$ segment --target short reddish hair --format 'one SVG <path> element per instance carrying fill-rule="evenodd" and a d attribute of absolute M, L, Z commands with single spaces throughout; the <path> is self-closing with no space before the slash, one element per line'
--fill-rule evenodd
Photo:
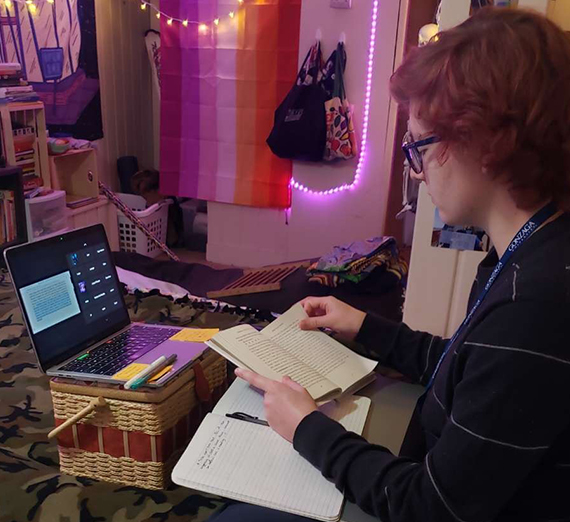
<path fill-rule="evenodd" d="M 441 33 L 428 44 L 412 50 L 391 78 L 391 93 L 398 103 L 418 108 L 417 115 L 449 146 L 473 151 L 481 157 L 483 166 L 496 177 L 509 183 L 515 201 L 520 208 L 529 208 L 547 198 L 554 198 L 561 208 L 570 209 L 570 40 L 560 28 L 541 15 L 524 10 L 488 7 L 480 10 L 461 25 Z"/>

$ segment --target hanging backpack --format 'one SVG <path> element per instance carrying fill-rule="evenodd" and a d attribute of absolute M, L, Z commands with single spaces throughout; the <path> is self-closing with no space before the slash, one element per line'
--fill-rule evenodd
<path fill-rule="evenodd" d="M 355 133 L 353 123 L 353 110 L 346 97 L 346 93 L 344 83 L 344 69 L 346 65 L 346 54 L 343 43 L 339 41 L 336 52 L 333 97 L 325 102 L 326 122 L 326 142 L 324 154 L 324 160 L 331 161 L 338 159 L 349 159 L 357 156 L 357 146 Z"/>
<path fill-rule="evenodd" d="M 322 68 L 322 55 L 319 41 L 309 51 L 298 74 L 295 84 L 286 97 L 275 112 L 273 129 L 267 139 L 267 143 L 274 154 L 282 158 L 309 161 L 322 161 L 326 138 L 325 108 L 326 94 L 320 84 L 320 79 Z"/>

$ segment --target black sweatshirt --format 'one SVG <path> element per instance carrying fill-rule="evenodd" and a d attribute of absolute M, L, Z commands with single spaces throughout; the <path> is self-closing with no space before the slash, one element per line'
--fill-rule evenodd
<path fill-rule="evenodd" d="M 565 214 L 537 231 L 517 250 L 496 281 L 468 327 L 450 349 L 427 396 L 417 423 L 411 422 L 407 435 L 420 440 L 412 457 L 396 457 L 383 447 L 371 444 L 318 412 L 307 415 L 295 432 L 294 447 L 361 508 L 385 522 L 405 522 L 570 521 L 570 215 Z M 414 331 L 404 325 L 367 315 L 357 339 L 363 347 L 361 353 L 377 360 L 426 385 L 445 347 L 446 339 Z M 470 307 L 479 294 L 498 260 L 493 250 L 480 265 L 471 295 Z"/>

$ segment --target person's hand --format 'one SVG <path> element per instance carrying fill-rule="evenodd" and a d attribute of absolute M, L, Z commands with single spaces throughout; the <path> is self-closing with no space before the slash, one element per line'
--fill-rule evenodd
<path fill-rule="evenodd" d="M 309 297 L 302 300 L 301 303 L 309 317 L 300 322 L 300 328 L 304 330 L 313 330 L 319 328 L 329 328 L 350 340 L 354 339 L 358 333 L 363 323 L 366 314 L 335 298 L 330 297 Z"/>
<path fill-rule="evenodd" d="M 235 374 L 257 388 L 264 391 L 264 402 L 266 417 L 269 424 L 277 433 L 291 443 L 296 429 L 304 417 L 318 409 L 316 404 L 305 388 L 286 376 L 282 378 L 281 382 L 272 380 L 248 370 L 237 368 Z"/>

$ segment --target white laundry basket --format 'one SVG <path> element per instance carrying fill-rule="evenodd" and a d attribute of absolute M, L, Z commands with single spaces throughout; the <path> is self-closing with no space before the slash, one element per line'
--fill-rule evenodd
<path fill-rule="evenodd" d="M 168 211 L 170 200 L 166 200 L 146 208 L 146 200 L 141 196 L 129 194 L 117 193 L 117 195 L 149 229 L 161 242 L 165 243 L 167 234 Z M 156 244 L 146 237 L 144 233 L 137 228 L 121 211 L 118 211 L 119 241 L 120 251 L 135 252 L 150 257 L 157 257 L 162 251 Z"/>

